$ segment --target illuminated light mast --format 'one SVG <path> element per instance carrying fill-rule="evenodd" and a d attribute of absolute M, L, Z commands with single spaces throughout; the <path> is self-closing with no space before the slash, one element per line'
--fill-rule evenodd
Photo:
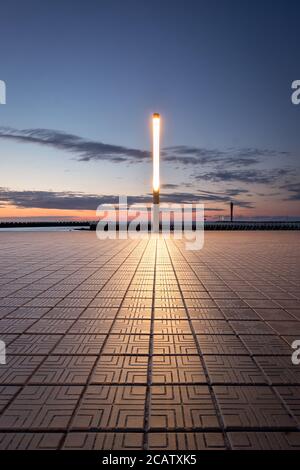
<path fill-rule="evenodd" d="M 157 233 L 159 230 L 159 200 L 160 178 L 159 170 L 160 154 L 160 116 L 158 113 L 154 113 L 152 117 L 153 129 L 153 219 L 153 223 L 152 230 Z"/>

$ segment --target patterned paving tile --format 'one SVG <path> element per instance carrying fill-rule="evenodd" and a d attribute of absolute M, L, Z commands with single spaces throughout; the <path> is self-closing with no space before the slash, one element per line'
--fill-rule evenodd
<path fill-rule="evenodd" d="M 290 357 L 286 356 L 272 356 L 264 357 L 260 356 L 256 358 L 257 364 L 261 367 L 268 379 L 273 385 L 290 384 L 300 384 L 300 367 L 293 364 Z"/>
<path fill-rule="evenodd" d="M 152 361 L 152 383 L 163 383 L 167 384 L 174 383 L 206 383 L 206 377 L 200 360 L 198 356 L 194 355 L 185 356 L 185 355 L 176 356 L 168 355 L 154 355 Z"/>
<path fill-rule="evenodd" d="M 204 428 L 209 429 L 219 428 L 219 424 L 215 408 L 208 387 L 204 385 L 184 386 L 175 386 L 165 385 L 163 386 L 151 386 L 151 393 L 150 416 L 150 429 L 160 428 L 165 430 L 183 428 L 191 429 L 196 428 L 202 429 Z"/>
<path fill-rule="evenodd" d="M 0 364 L 0 449 L 148 449 L 152 450 L 235 449 L 300 449 L 300 366 L 291 364 L 292 342 L 300 338 L 300 254 L 298 248 L 298 232 L 206 232 L 204 248 L 198 252 L 185 251 L 184 240 L 155 238 L 149 240 L 100 240 L 91 232 L 33 233 L 28 234 L 0 233 L 2 245 L 0 272 L 0 340 L 6 344 L 6 364 Z"/>
<path fill-rule="evenodd" d="M 226 428 L 230 429 L 257 428 L 269 428 L 274 430 L 277 428 L 292 428 L 296 429 L 296 422 L 286 411 L 282 403 L 272 390 L 268 387 L 264 386 L 215 386 L 214 390 L 216 394 L 217 401 L 220 407 Z"/>
<path fill-rule="evenodd" d="M 188 308 L 189 317 L 193 320 L 195 319 L 200 320 L 223 320 L 225 319 L 224 315 L 220 309 L 214 308 L 198 308 L 200 309 L 194 308 Z"/>
<path fill-rule="evenodd" d="M 49 334 L 65 334 L 70 328 L 74 324 L 74 320 L 52 319 L 41 319 L 36 322 L 30 327 L 26 331 L 26 333 L 33 334 L 39 333 L 42 334 L 48 333 Z"/>
<path fill-rule="evenodd" d="M 188 321 L 186 320 L 179 320 L 175 319 L 177 320 L 156 320 L 154 323 L 154 334 L 170 334 L 181 335 L 190 334 L 192 333 L 190 325 Z"/>
<path fill-rule="evenodd" d="M 114 323 L 111 332 L 113 334 L 149 334 L 150 332 L 150 320 L 138 319 L 139 320 L 123 319 L 117 319 Z"/>
<path fill-rule="evenodd" d="M 231 327 L 228 322 L 221 320 L 192 320 L 192 324 L 196 334 L 205 334 L 203 335 L 212 334 L 217 335 L 228 334 L 232 334 L 234 333 Z"/>
<path fill-rule="evenodd" d="M 90 319 L 84 319 L 82 320 L 80 319 L 73 323 L 67 333 L 74 334 L 106 334 L 108 333 L 113 322 L 112 318 L 111 320 Z"/>
<path fill-rule="evenodd" d="M 284 310 L 279 308 L 275 309 L 260 309 L 256 308 L 255 310 L 262 320 L 271 322 L 272 321 L 282 321 L 280 322 L 287 321 L 292 321 L 296 319 L 290 314 Z"/>
<path fill-rule="evenodd" d="M 272 328 L 262 321 L 230 321 L 230 324 L 234 332 L 239 335 L 248 335 L 246 334 L 253 335 L 268 335 L 275 334 L 274 330 Z"/>
<path fill-rule="evenodd" d="M 287 335 L 291 332 L 300 336 L 300 321 L 291 321 L 293 322 L 285 321 L 271 321 L 267 324 L 271 327 L 280 335 Z"/>
<path fill-rule="evenodd" d="M 17 396 L 0 417 L 0 429 L 29 431 L 37 429 L 46 431 L 50 429 L 66 429 L 77 403 L 83 387 L 75 386 L 37 386 L 31 385 L 25 387 Z"/>
<path fill-rule="evenodd" d="M 222 308 L 222 312 L 227 320 L 235 320 L 239 321 L 240 320 L 255 320 L 259 321 L 261 319 L 258 313 L 252 309 L 248 308 L 239 309 L 235 308 Z"/>
<path fill-rule="evenodd" d="M 284 355 L 291 356 L 291 348 L 289 344 L 279 337 L 274 335 L 240 335 L 240 339 L 252 355 L 263 355 L 261 356 L 271 355 L 275 356 L 280 355 Z"/>
<path fill-rule="evenodd" d="M 197 335 L 197 339 L 200 349 L 203 354 L 222 355 L 226 354 L 239 356 L 244 355 L 249 353 L 246 348 L 238 337 L 234 335 L 212 335 L 208 334 L 206 335 Z"/>
<path fill-rule="evenodd" d="M 149 307 L 143 308 L 137 307 L 133 307 L 127 308 L 121 307 L 118 312 L 117 314 L 117 318 L 120 319 L 144 319 L 149 320 L 151 319 L 151 315 L 152 309 Z"/>
<path fill-rule="evenodd" d="M 166 320 L 164 319 L 173 320 L 187 320 L 187 313 L 185 309 L 183 308 L 155 307 L 154 310 L 154 317 L 155 321 L 158 320 Z"/>
<path fill-rule="evenodd" d="M 32 356 L 35 355 L 45 355 L 49 354 L 62 337 L 62 335 L 52 335 L 44 334 L 46 335 L 38 334 L 22 334 L 13 341 L 9 346 L 7 351 L 9 355 L 17 355 L 19 354 Z"/>
<path fill-rule="evenodd" d="M 0 386 L 0 412 L 2 412 L 12 399 L 17 393 L 20 389 L 20 387 L 14 386 Z"/>
<path fill-rule="evenodd" d="M 223 434 L 214 432 L 206 433 L 197 432 L 177 433 L 174 432 L 170 433 L 151 433 L 150 431 L 148 438 L 148 450 L 160 450 L 164 451 L 175 450 L 222 450 L 226 449 Z"/>
<path fill-rule="evenodd" d="M 143 432 L 120 432 L 116 433 L 110 432 L 96 432 L 91 433 L 77 432 L 69 432 L 63 446 L 63 450 L 129 450 L 139 450 L 143 449 Z"/>
<path fill-rule="evenodd" d="M 149 355 L 150 339 L 150 335 L 138 334 L 110 334 L 107 340 L 102 351 L 103 355 L 121 355 L 125 354 L 138 355 Z"/>
<path fill-rule="evenodd" d="M 44 360 L 45 356 L 39 356 L 17 355 L 13 356 L 7 355 L 6 360 L 6 364 L 0 364 L 0 384 L 18 384 L 22 385 L 26 383 L 35 370 L 41 363 Z"/>
<path fill-rule="evenodd" d="M 300 386 L 277 386 L 276 390 L 283 400 L 285 404 L 286 404 L 298 421 L 299 425 L 300 423 Z"/>
<path fill-rule="evenodd" d="M 91 378 L 91 382 L 103 384 L 112 383 L 119 383 L 146 384 L 147 382 L 148 357 L 139 355 L 134 356 L 114 355 L 104 355 L 100 357 L 95 366 Z"/>
<path fill-rule="evenodd" d="M 143 430 L 146 391 L 146 387 L 138 386 L 113 386 L 89 385 L 85 391 L 82 399 L 77 409 L 70 428 L 79 430 L 83 429 L 88 430 L 94 429 L 101 430 L 110 429 Z"/>
<path fill-rule="evenodd" d="M 79 317 L 80 317 L 84 310 L 84 308 L 58 307 L 54 307 L 43 316 L 43 319 L 53 318 L 54 319 L 64 319 L 75 320 Z"/>
<path fill-rule="evenodd" d="M 61 433 L 31 433 L 33 432 L 19 433 L 8 432 L 4 433 L 0 433 L 0 450 L 55 450 L 60 447 L 60 443 L 62 440 L 64 435 Z"/>
<path fill-rule="evenodd" d="M 212 384 L 266 384 L 266 379 L 251 357 L 247 356 L 228 356 L 214 355 L 216 356 L 209 355 L 204 358 L 210 380 Z"/>
<path fill-rule="evenodd" d="M 52 352 L 53 354 L 60 355 L 96 355 L 100 354 L 100 352 L 107 337 L 107 335 L 91 334 L 67 334 L 60 338 L 62 338 L 58 343 Z"/>
<path fill-rule="evenodd" d="M 0 331 L 5 334 L 5 333 L 10 334 L 20 334 L 24 332 L 30 328 L 30 326 L 36 322 L 36 320 L 32 318 L 18 319 L 20 318 L 16 318 L 12 319 L 1 319 L 0 322 Z"/>
<path fill-rule="evenodd" d="M 49 307 L 31 307 L 33 308 L 27 307 L 20 307 L 16 309 L 15 309 L 5 317 L 8 319 L 9 318 L 21 318 L 28 319 L 26 318 L 34 319 L 38 319 L 42 318 L 45 314 L 51 310 L 51 308 Z"/>
<path fill-rule="evenodd" d="M 288 431 L 290 432 L 244 432 L 228 433 L 228 437 L 233 450 L 300 450 L 300 433 L 298 432 Z"/>
<path fill-rule="evenodd" d="M 116 317 L 118 310 L 117 308 L 107 308 L 99 307 L 101 308 L 87 307 L 80 316 L 81 319 L 93 319 L 98 320 L 102 319 L 104 320 L 109 319 L 113 319 Z"/>
<path fill-rule="evenodd" d="M 78 385 L 85 384 L 96 360 L 96 356 L 81 356 L 49 355 L 39 368 L 35 372 L 35 373 L 28 383 L 37 384 L 74 384 Z"/>
<path fill-rule="evenodd" d="M 168 355 L 171 354 L 181 354 L 185 355 L 194 354 L 198 354 L 197 344 L 194 338 L 191 334 L 184 334 L 180 335 L 172 334 L 155 334 L 153 338 L 153 353 L 156 354 Z"/>

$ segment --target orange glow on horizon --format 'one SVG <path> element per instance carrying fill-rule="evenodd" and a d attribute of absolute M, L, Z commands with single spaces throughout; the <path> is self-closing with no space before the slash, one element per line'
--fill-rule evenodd
<path fill-rule="evenodd" d="M 87 210 L 57 209 L 31 208 L 26 208 L 16 207 L 11 205 L 7 205 L 4 207 L 0 208 L 0 221 L 7 219 L 12 219 L 16 221 L 19 219 L 26 219 L 30 220 L 35 219 L 52 219 L 54 218 L 58 220 L 60 219 L 75 220 L 97 220 L 95 210 Z"/>
<path fill-rule="evenodd" d="M 8 204 L 0 208 L 0 221 L 5 221 L 10 219 L 17 222 L 18 219 L 37 220 L 35 221 L 42 220 L 51 219 L 61 220 L 88 221 L 97 220 L 96 211 L 94 210 L 58 209 L 32 208 L 22 208 Z M 299 206 L 298 201 L 293 202 L 289 201 L 277 201 L 276 206 L 265 202 L 259 207 L 260 211 L 251 209 L 238 207 L 236 209 L 235 219 L 237 220 L 241 217 L 275 217 L 279 215 L 283 217 L 294 217 L 299 216 Z M 212 210 L 206 212 L 207 219 L 214 218 L 218 219 L 223 216 L 228 217 L 229 215 L 229 209 L 228 204 L 222 205 L 223 211 L 218 211 L 219 204 L 211 204 L 210 206 Z M 214 211 L 214 207 L 217 209 Z"/>

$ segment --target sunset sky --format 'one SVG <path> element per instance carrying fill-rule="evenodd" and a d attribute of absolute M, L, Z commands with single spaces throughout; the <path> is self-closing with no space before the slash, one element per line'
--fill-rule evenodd
<path fill-rule="evenodd" d="M 2 0 L 0 10 L 0 79 L 7 83 L 7 103 L 0 106 L 0 221 L 8 218 L 36 220 L 75 218 L 95 219 L 96 207 L 102 202 L 114 202 L 119 195 L 129 195 L 131 203 L 151 201 L 151 114 L 158 111 L 162 117 L 161 195 L 164 202 L 204 202 L 207 217 L 228 216 L 230 200 L 235 202 L 236 216 L 250 218 L 283 218 L 300 216 L 300 107 L 291 103 L 291 83 L 300 77 L 299 48 L 300 1 L 196 0 L 89 0 L 85 1 L 69 0 Z"/>

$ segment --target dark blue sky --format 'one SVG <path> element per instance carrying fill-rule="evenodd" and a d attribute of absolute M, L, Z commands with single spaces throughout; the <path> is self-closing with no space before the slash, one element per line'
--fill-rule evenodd
<path fill-rule="evenodd" d="M 300 2 L 228 0 L 218 1 L 134 0 L 62 1 L 4 0 L 1 4 L 0 56 L 0 78 L 7 84 L 7 104 L 0 107 L 0 125 L 12 127 L 14 132 L 26 129 L 53 129 L 82 138 L 128 149 L 150 150 L 149 119 L 152 112 L 161 112 L 163 120 L 163 147 L 177 147 L 169 151 L 162 170 L 164 184 L 176 184 L 176 192 L 196 194 L 202 190 L 229 195 L 230 191 L 242 189 L 237 198 L 246 215 L 298 215 L 296 185 L 299 177 L 300 125 L 300 108 L 291 104 L 291 82 L 300 78 L 299 43 Z M 78 161 L 82 153 L 69 142 L 62 148 L 54 135 L 46 145 L 34 134 L 35 141 L 28 145 L 26 136 L 15 138 L 2 129 L 0 133 L 0 156 L 2 163 L 1 187 L 9 187 L 11 194 L 10 204 L 23 207 L 14 193 L 29 190 L 107 194 L 129 193 L 133 195 L 143 195 L 150 191 L 151 168 L 145 158 L 134 165 L 127 151 L 124 163 L 116 162 L 100 150 L 87 162 Z M 217 199 L 205 204 L 220 209 L 225 206 Z M 184 162 L 183 157 L 198 157 L 199 162 Z M 229 157 L 236 158 L 237 165 L 228 163 Z M 255 159 L 245 163 L 242 158 Z"/>

